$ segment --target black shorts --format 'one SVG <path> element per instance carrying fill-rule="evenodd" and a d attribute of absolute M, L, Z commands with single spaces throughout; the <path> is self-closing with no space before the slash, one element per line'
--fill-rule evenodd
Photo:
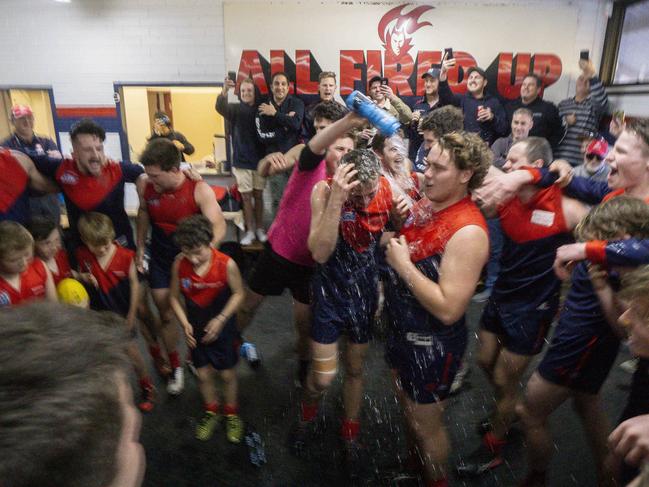
<path fill-rule="evenodd" d="M 210 365 L 217 370 L 225 370 L 233 368 L 238 362 L 241 340 L 234 319 L 230 319 L 214 342 L 207 344 L 200 343 L 204 333 L 204 327 L 194 327 L 194 337 L 197 342 L 197 346 L 191 352 L 192 362 L 196 368 L 201 368 Z"/>
<path fill-rule="evenodd" d="M 252 270 L 248 284 L 249 288 L 254 292 L 263 296 L 280 296 L 287 287 L 296 301 L 307 305 L 311 303 L 310 286 L 314 268 L 296 264 L 275 253 L 268 241 L 263 251 Z"/>

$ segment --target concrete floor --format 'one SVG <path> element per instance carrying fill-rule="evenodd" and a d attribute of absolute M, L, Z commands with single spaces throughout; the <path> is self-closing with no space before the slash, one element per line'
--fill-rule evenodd
<path fill-rule="evenodd" d="M 187 373 L 186 390 L 179 398 L 171 398 L 166 395 L 163 384 L 158 384 L 160 399 L 154 411 L 144 417 L 141 439 L 147 454 L 147 470 L 144 485 L 148 487 L 340 486 L 351 485 L 342 474 L 337 443 L 341 405 L 339 379 L 325 398 L 323 410 L 324 431 L 312 448 L 308 459 L 296 459 L 287 450 L 287 433 L 296 416 L 298 396 L 293 384 L 294 362 L 290 297 L 286 296 L 266 299 L 246 336 L 257 344 L 263 358 L 263 367 L 253 372 L 244 361 L 239 364 L 241 414 L 243 419 L 261 434 L 265 442 L 268 463 L 259 469 L 249 463 L 246 446 L 229 444 L 221 427 L 212 439 L 204 443 L 194 439 L 194 427 L 201 414 L 201 401 L 194 377 Z M 389 372 L 383 359 L 383 343 L 378 337 L 371 345 L 366 366 L 366 394 L 362 418 L 362 441 L 366 448 L 367 467 L 360 485 L 391 485 L 389 479 L 399 455 L 404 453 L 401 416 L 391 389 Z M 551 419 L 556 448 L 549 481 L 551 486 L 595 486 L 595 469 L 578 419 L 566 403 Z M 472 338 L 468 358 L 473 368 L 462 392 L 448 401 L 447 421 L 452 441 L 451 465 L 461 455 L 469 454 L 480 442 L 474 426 L 491 408 L 493 398 L 482 373 L 473 365 L 472 352 L 476 341 Z M 483 478 L 475 481 L 462 481 L 450 476 L 451 486 L 515 486 L 524 474 L 523 435 L 515 432 L 505 454 L 508 462 Z M 604 388 L 604 402 L 611 421 L 615 422 L 626 400 L 624 385 L 629 383 L 631 377 L 616 366 Z M 475 331 L 481 307 L 472 303 L 469 313 L 469 327 Z M 623 354 L 618 361 L 629 358 Z"/>

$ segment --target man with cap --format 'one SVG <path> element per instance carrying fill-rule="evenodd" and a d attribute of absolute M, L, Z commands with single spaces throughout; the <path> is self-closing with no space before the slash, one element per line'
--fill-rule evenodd
<path fill-rule="evenodd" d="M 461 108 L 464 114 L 464 129 L 468 132 L 478 133 L 482 139 L 490 145 L 498 138 L 507 134 L 507 119 L 505 111 L 497 98 L 491 95 L 486 91 L 487 81 L 486 71 L 476 66 L 470 67 L 466 73 L 467 77 L 467 94 L 457 95 L 452 92 L 447 81 L 448 70 L 456 64 L 456 59 L 445 59 L 442 64 L 439 80 L 439 97 L 442 105 L 452 104 Z"/>
<path fill-rule="evenodd" d="M 190 155 L 194 153 L 195 149 L 194 147 L 183 134 L 173 129 L 169 116 L 163 112 L 157 112 L 154 116 L 154 124 L 153 131 L 149 139 L 149 141 L 159 138 L 166 138 L 173 142 L 181 153 L 181 158 L 182 162 L 185 162 L 185 155 Z"/>
<path fill-rule="evenodd" d="M 62 155 L 54 141 L 46 137 L 36 135 L 34 131 L 34 116 L 30 105 L 14 105 L 11 110 L 11 121 L 15 131 L 6 139 L 0 143 L 4 147 L 21 152 L 33 159 L 47 155 L 53 159 L 62 159 Z M 58 223 L 60 218 L 60 203 L 57 195 L 53 194 L 30 196 L 29 201 L 30 216 L 43 216 Z"/>
<path fill-rule="evenodd" d="M 574 168 L 573 175 L 588 178 L 599 181 L 606 181 L 610 172 L 610 166 L 604 160 L 608 151 L 608 144 L 604 138 L 600 137 L 591 141 L 586 148 L 582 164 Z"/>
<path fill-rule="evenodd" d="M 514 112 L 520 108 L 526 108 L 532 112 L 533 118 L 533 124 L 529 132 L 529 136 L 536 136 L 546 138 L 550 143 L 553 150 L 555 150 L 563 137 L 565 130 L 557 108 L 553 103 L 541 99 L 542 82 L 541 78 L 535 74 L 528 74 L 523 80 L 520 90 L 520 97 L 508 103 L 506 109 L 509 123 L 512 121 Z"/>
<path fill-rule="evenodd" d="M 424 81 L 424 96 L 415 103 L 412 110 L 413 115 L 408 132 L 408 136 L 410 141 L 409 148 L 409 157 L 412 162 L 416 159 L 417 152 L 423 141 L 423 137 L 419 130 L 420 121 L 429 113 L 437 108 L 441 107 L 438 93 L 440 69 L 439 65 L 434 65 L 421 76 Z"/>

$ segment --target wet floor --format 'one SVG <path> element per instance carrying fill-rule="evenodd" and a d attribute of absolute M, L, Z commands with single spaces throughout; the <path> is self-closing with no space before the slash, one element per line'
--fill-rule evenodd
<path fill-rule="evenodd" d="M 378 338 L 371 345 L 366 364 L 366 395 L 363 408 L 361 440 L 365 447 L 366 467 L 361 480 L 355 484 L 347 481 L 342 472 L 338 443 L 339 420 L 341 409 L 339 379 L 325 397 L 322 412 L 322 431 L 311 446 L 308 459 L 296 459 L 287 449 L 287 433 L 296 416 L 297 393 L 294 384 L 294 359 L 290 296 L 266 299 L 247 335 L 257 344 L 263 359 L 263 367 L 254 372 L 242 361 L 239 365 L 241 415 L 246 422 L 259 432 L 265 443 L 268 463 L 260 468 L 251 465 L 245 445 L 229 445 L 221 427 L 207 443 L 194 440 L 194 427 L 201 414 L 201 401 L 195 379 L 188 373 L 185 392 L 178 398 L 167 397 L 162 385 L 158 385 L 161 397 L 153 412 L 144 418 L 141 438 L 147 453 L 147 470 L 144 485 L 148 487 L 220 487 L 388 485 L 413 486 L 417 483 L 390 484 L 390 480 L 397 472 L 398 458 L 405 453 L 400 413 L 391 390 L 390 375 L 383 359 L 383 342 Z M 550 485 L 559 487 L 596 485 L 594 466 L 579 421 L 568 405 L 563 405 L 551 420 L 556 448 L 549 479 Z M 468 357 L 472 369 L 462 392 L 448 400 L 447 419 L 452 442 L 451 465 L 461 454 L 469 454 L 480 442 L 474 426 L 491 408 L 494 399 L 483 375 L 475 366 L 471 353 L 476 345 L 472 339 Z M 449 476 L 450 486 L 515 486 L 524 474 L 523 435 L 515 430 L 505 451 L 507 463 L 478 481 L 464 481 Z M 615 421 L 625 404 L 627 392 L 622 386 L 630 382 L 630 376 L 616 366 L 604 387 L 604 403 L 611 420 Z M 469 313 L 469 328 L 475 331 L 481 307 L 472 303 Z M 628 357 L 620 355 L 618 362 Z"/>

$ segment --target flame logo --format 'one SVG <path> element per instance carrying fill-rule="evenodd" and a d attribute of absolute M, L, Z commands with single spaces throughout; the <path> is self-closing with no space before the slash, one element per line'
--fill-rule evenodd
<path fill-rule="evenodd" d="M 412 47 L 412 34 L 424 26 L 432 26 L 431 22 L 419 22 L 419 17 L 424 13 L 435 8 L 432 6 L 421 6 L 414 8 L 407 13 L 403 12 L 409 4 L 403 4 L 392 9 L 385 14 L 381 19 L 378 25 L 378 34 L 384 48 L 398 56 L 406 54 Z"/>

